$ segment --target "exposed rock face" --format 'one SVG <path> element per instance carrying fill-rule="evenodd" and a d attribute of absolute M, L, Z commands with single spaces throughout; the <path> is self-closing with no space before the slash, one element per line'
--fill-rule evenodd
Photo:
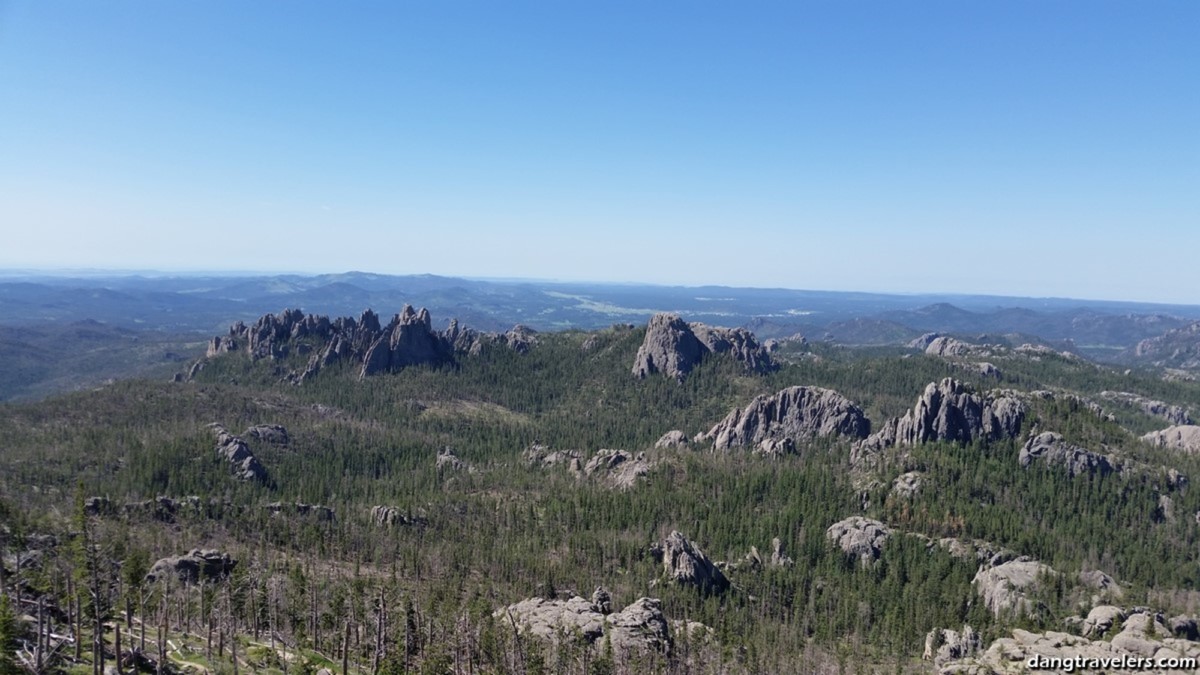
<path fill-rule="evenodd" d="M 961 632 L 948 629 L 935 629 L 926 635 L 923 659 L 933 661 L 936 666 L 940 666 L 952 660 L 967 658 L 982 650 L 983 644 L 982 638 L 968 625 L 964 625 Z"/>
<path fill-rule="evenodd" d="M 854 438 L 864 438 L 869 434 L 870 424 L 863 411 L 849 400 L 832 390 L 815 387 L 794 386 L 783 390 L 772 396 L 758 396 L 744 409 L 735 409 L 709 431 L 706 438 L 712 441 L 717 449 L 749 446 L 760 452 L 775 454 L 789 450 L 784 441 L 792 441 L 792 446 L 812 437 L 843 436 Z"/>
<path fill-rule="evenodd" d="M 943 336 L 932 339 L 925 349 L 925 353 L 929 355 L 945 357 L 962 357 L 970 355 L 976 350 L 976 346 L 947 336 Z"/>
<path fill-rule="evenodd" d="M 1133 358 L 1156 365 L 1182 369 L 1200 369 L 1200 321 L 1188 325 L 1177 329 L 1170 330 L 1158 337 L 1146 339 L 1138 343 L 1133 353 Z"/>
<path fill-rule="evenodd" d="M 853 516 L 833 524 L 827 529 L 826 536 L 847 554 L 857 556 L 864 565 L 870 564 L 880 556 L 883 546 L 891 534 L 891 529 L 879 521 L 859 516 Z"/>
<path fill-rule="evenodd" d="M 439 470 L 447 470 L 456 471 L 467 470 L 470 468 L 467 463 L 457 456 L 450 447 L 445 447 L 438 452 L 436 460 L 436 468 Z"/>
<path fill-rule="evenodd" d="M 242 438 L 228 433 L 224 427 L 218 424 L 210 425 L 217 438 L 216 447 L 216 452 L 229 463 L 235 476 L 242 480 L 264 483 L 268 481 L 267 471 Z"/>
<path fill-rule="evenodd" d="M 660 449 L 684 447 L 688 445 L 689 440 L 685 434 L 679 430 L 671 430 L 658 439 L 655 445 L 655 449 Z"/>
<path fill-rule="evenodd" d="M 924 351 L 938 338 L 942 337 L 941 333 L 933 332 L 923 334 L 919 337 L 914 339 L 907 344 L 908 348 Z"/>
<path fill-rule="evenodd" d="M 578 596 L 566 600 L 527 599 L 496 612 L 496 618 L 514 623 L 520 632 L 556 643 L 562 635 L 577 635 L 590 645 L 600 647 L 606 634 L 615 653 L 625 654 L 653 651 L 666 654 L 673 644 L 669 625 L 662 613 L 661 600 L 644 597 L 637 600 L 618 612 L 607 612 L 595 603 Z"/>
<path fill-rule="evenodd" d="M 643 343 L 639 349 L 632 370 L 633 374 L 639 378 L 644 378 L 655 373 L 662 373 L 682 381 L 707 355 L 715 353 L 728 353 L 735 359 L 743 363 L 748 370 L 755 372 L 765 372 L 776 367 L 767 351 L 758 343 L 753 334 L 743 329 L 714 328 L 698 323 L 689 324 L 676 315 L 660 313 L 650 319 Z"/>
<path fill-rule="evenodd" d="M 237 564 L 229 555 L 215 550 L 194 549 L 184 556 L 174 556 L 158 560 L 152 567 L 146 578 L 150 583 L 171 577 L 185 583 L 196 583 L 202 579 L 210 581 L 227 577 Z"/>
<path fill-rule="evenodd" d="M 916 471 L 910 471 L 898 476 L 893 483 L 892 493 L 903 498 L 911 498 L 920 492 L 923 482 L 923 473 Z"/>
<path fill-rule="evenodd" d="M 720 593 L 726 590 L 730 584 L 722 572 L 705 556 L 703 552 L 678 531 L 672 531 L 667 538 L 651 547 L 651 553 L 661 561 L 665 576 L 679 584 L 695 586 L 707 592 Z"/>
<path fill-rule="evenodd" d="M 1108 605 L 1101 605 L 1093 608 L 1081 625 L 1081 631 L 1083 636 L 1096 639 L 1103 637 L 1116 623 L 1124 621 L 1127 616 L 1126 612 L 1119 607 Z"/>
<path fill-rule="evenodd" d="M 553 450 L 547 446 L 535 443 L 530 446 L 521 454 L 529 464 L 549 467 L 561 464 L 570 464 L 574 461 L 582 460 L 582 454 L 576 450 Z"/>
<path fill-rule="evenodd" d="M 484 334 L 461 326 L 454 320 L 446 331 L 433 331 L 428 311 L 406 305 L 385 327 L 373 311 L 366 309 L 358 319 L 343 317 L 332 320 L 325 316 L 305 315 L 299 310 L 286 310 L 278 315 L 266 314 L 250 327 L 241 322 L 233 324 L 225 336 L 214 337 L 208 346 L 207 359 L 233 352 L 244 352 L 253 359 L 281 359 L 293 354 L 313 353 L 302 373 L 293 373 L 286 379 L 299 384 L 335 362 L 348 362 L 358 366 L 362 377 L 396 371 L 417 364 L 441 365 L 452 362 L 456 354 L 478 354 L 484 344 L 499 343 L 524 352 L 537 343 L 536 332 L 518 325 L 504 335 Z"/>
<path fill-rule="evenodd" d="M 1106 476 L 1114 471 L 1114 466 L 1106 456 L 1091 452 L 1065 442 L 1059 433 L 1045 432 L 1029 440 L 1020 451 L 1019 462 L 1022 468 L 1028 468 L 1036 461 L 1041 461 L 1050 466 L 1063 466 L 1071 476 L 1096 473 Z"/>
<path fill-rule="evenodd" d="M 1019 629 L 1013 631 L 1012 636 L 997 639 L 983 653 L 940 663 L 938 673 L 994 673 L 1027 672 L 1030 658 L 1046 657 L 1072 660 L 1072 672 L 1117 672 L 1121 670 L 1120 658 L 1165 659 L 1200 656 L 1200 643 L 1170 636 L 1171 632 L 1157 613 L 1141 608 L 1127 612 L 1115 607 L 1096 607 L 1082 624 L 1084 636 L 1054 631 L 1034 633 Z M 1122 630 L 1109 641 L 1100 638 L 1123 618 Z M 1181 671 L 1149 668 L 1137 672 L 1165 674 Z"/>
<path fill-rule="evenodd" d="M 1173 425 L 1191 425 L 1193 422 L 1187 409 L 1183 407 L 1152 399 L 1128 392 L 1103 391 L 1100 395 L 1101 398 L 1126 403 L 1138 408 L 1148 415 L 1162 418 Z"/>
<path fill-rule="evenodd" d="M 315 518 L 319 521 L 332 521 L 335 517 L 335 512 L 333 508 L 323 505 L 309 504 L 301 502 L 288 503 L 282 502 L 271 502 L 262 507 L 273 514 L 293 513 L 303 516 L 311 516 Z"/>
<path fill-rule="evenodd" d="M 1158 432 L 1152 432 L 1142 436 L 1142 440 L 1159 447 L 1191 453 L 1200 453 L 1200 426 L 1190 425 L 1171 426 Z"/>
<path fill-rule="evenodd" d="M 290 437 L 286 428 L 280 425 L 256 425 L 248 428 L 243 434 L 243 436 L 277 445 L 288 445 L 290 441 Z"/>
<path fill-rule="evenodd" d="M 586 464 L 583 468 L 583 475 L 590 477 L 603 477 L 613 488 L 626 489 L 633 487 L 639 478 L 649 473 L 653 465 L 647 460 L 644 452 L 639 453 L 635 456 L 623 450 L 601 449 Z"/>
<path fill-rule="evenodd" d="M 1091 570 L 1089 571 L 1080 571 L 1079 580 L 1082 585 L 1095 591 L 1093 604 L 1098 603 L 1101 598 L 1120 600 L 1125 595 L 1123 590 L 1113 577 L 1099 570 Z"/>
<path fill-rule="evenodd" d="M 370 513 L 371 519 L 377 526 L 386 527 L 400 525 L 423 525 L 427 523 L 426 517 L 418 515 L 411 515 L 394 506 L 377 505 L 372 507 Z"/>
<path fill-rule="evenodd" d="M 901 417 L 890 420 L 877 432 L 864 441 L 859 451 L 872 451 L 894 446 L 908 446 L 941 441 L 968 443 L 977 440 L 996 440 L 1014 438 L 1018 435 L 1025 416 L 1025 406 L 1016 396 L 1006 392 L 995 392 L 983 395 L 974 393 L 953 378 L 945 378 L 941 382 L 928 385 L 912 410 Z"/>
<path fill-rule="evenodd" d="M 974 577 L 973 582 L 986 607 L 998 617 L 1026 613 L 1034 609 L 1027 595 L 1040 578 L 1055 574 L 1054 570 L 1048 566 L 1027 557 L 1022 557 L 988 568 L 982 568 Z"/>

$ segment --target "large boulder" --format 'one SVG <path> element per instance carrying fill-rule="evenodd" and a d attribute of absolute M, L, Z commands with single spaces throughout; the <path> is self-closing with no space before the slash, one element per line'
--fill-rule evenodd
<path fill-rule="evenodd" d="M 852 438 L 865 438 L 870 432 L 870 423 L 861 409 L 835 391 L 816 387 L 792 386 L 770 396 L 760 395 L 743 409 L 734 409 L 705 436 L 718 449 L 750 447 L 760 452 L 775 453 L 788 439 L 792 445 L 813 437 L 844 436 Z"/>
<path fill-rule="evenodd" d="M 670 649 L 672 640 L 669 625 L 663 614 L 661 600 L 646 597 L 640 598 L 618 612 L 578 596 L 565 600 L 534 598 L 524 600 L 495 612 L 496 618 L 510 622 L 522 633 L 555 643 L 566 637 L 573 637 L 599 649 L 606 638 L 616 653 L 624 654 L 653 651 L 666 654 Z M 596 595 L 601 601 L 612 602 L 606 591 L 601 594 L 598 588 Z"/>
<path fill-rule="evenodd" d="M 1030 439 L 1022 448 L 1019 455 L 1019 463 L 1022 468 L 1028 468 L 1037 460 L 1049 466 L 1064 468 L 1070 476 L 1085 474 L 1093 474 L 1108 475 L 1115 470 L 1108 457 L 1078 447 L 1065 442 L 1060 434 L 1049 432 L 1044 432 Z"/>
<path fill-rule="evenodd" d="M 663 541 L 651 546 L 651 552 L 662 564 L 665 576 L 677 584 L 694 586 L 706 592 L 721 593 L 729 587 L 729 581 L 724 575 L 702 551 L 678 531 L 673 531 Z"/>
<path fill-rule="evenodd" d="M 169 578 L 174 578 L 181 582 L 190 584 L 202 581 L 215 581 L 228 577 L 238 563 L 226 553 L 214 550 L 202 549 L 193 549 L 186 555 L 163 558 L 157 561 L 151 568 L 145 579 L 151 583 Z"/>
<path fill-rule="evenodd" d="M 978 633 L 969 625 L 964 625 L 962 631 L 958 631 L 947 629 L 935 629 L 926 635 L 923 659 L 932 660 L 938 667 L 951 660 L 967 658 L 982 650 L 983 642 Z"/>
<path fill-rule="evenodd" d="M 1027 557 L 1021 557 L 990 567 L 981 568 L 973 579 L 973 583 L 987 608 L 999 617 L 1029 613 L 1035 608 L 1028 596 L 1039 580 L 1055 574 L 1053 568 Z"/>
<path fill-rule="evenodd" d="M 1143 441 L 1159 447 L 1190 453 L 1200 453 L 1200 426 L 1192 425 L 1175 425 L 1159 431 L 1148 433 L 1141 437 Z"/>
<path fill-rule="evenodd" d="M 870 564 L 880 556 L 884 544 L 891 535 L 891 529 L 879 521 L 859 516 L 852 516 L 831 525 L 826 532 L 826 536 L 838 546 L 845 553 L 858 557 L 864 565 Z"/>
<path fill-rule="evenodd" d="M 709 354 L 726 353 L 753 372 L 763 372 L 773 369 L 775 365 L 766 350 L 758 343 L 753 334 L 743 329 L 716 328 L 697 323 L 688 324 L 675 314 L 659 313 L 650 318 L 644 340 L 637 353 L 632 371 L 636 377 L 643 378 L 656 373 L 661 373 L 681 381 Z"/>

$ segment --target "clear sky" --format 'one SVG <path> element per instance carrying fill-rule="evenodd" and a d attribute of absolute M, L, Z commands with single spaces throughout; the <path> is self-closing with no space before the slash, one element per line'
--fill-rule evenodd
<path fill-rule="evenodd" d="M 42 1 L 0 2 L 0 267 L 411 273 L 898 292 L 939 291 L 1200 303 L 1200 2 L 1014 1 L 556 2 Z"/>

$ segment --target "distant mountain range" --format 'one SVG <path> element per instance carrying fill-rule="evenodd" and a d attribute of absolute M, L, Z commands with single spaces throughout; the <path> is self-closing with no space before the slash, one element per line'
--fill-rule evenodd
<path fill-rule="evenodd" d="M 502 331 L 520 323 L 539 331 L 601 328 L 617 323 L 643 324 L 656 312 L 674 312 L 693 322 L 749 329 L 762 339 L 804 335 L 810 340 L 851 345 L 903 345 L 928 331 L 954 334 L 976 342 L 1009 343 L 1035 342 L 1073 351 L 1096 360 L 1164 366 L 1193 364 L 1196 331 L 1188 328 L 1200 318 L 1200 306 L 1060 299 L 943 294 L 906 295 L 711 286 L 694 287 L 529 281 L 480 280 L 429 275 L 398 276 L 357 272 L 319 275 L 223 276 L 218 275 L 160 276 L 147 274 L 62 276 L 0 271 L 0 327 L 37 329 L 38 333 L 8 334 L 0 347 L 9 362 L 25 364 L 19 374 L 0 362 L 0 377 L 14 383 L 37 376 L 61 382 L 47 345 L 77 342 L 72 324 L 83 320 L 99 322 L 107 328 L 159 334 L 151 341 L 163 344 L 155 363 L 200 337 L 220 333 L 235 321 L 251 322 L 266 313 L 297 307 L 307 313 L 354 317 L 369 307 L 387 316 L 408 304 L 428 308 L 439 330 L 454 320 L 481 331 Z M 103 342 L 106 349 L 134 343 L 122 333 L 91 331 L 89 349 Z M 1170 336 L 1139 350 L 1139 342 Z"/>

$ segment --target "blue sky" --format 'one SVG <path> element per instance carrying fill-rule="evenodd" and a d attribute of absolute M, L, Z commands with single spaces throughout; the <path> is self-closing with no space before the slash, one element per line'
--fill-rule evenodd
<path fill-rule="evenodd" d="M 409 273 L 904 292 L 941 291 L 1200 303 L 1200 3 L 1196 2 L 504 2 L 0 2 L 0 267 Z"/>

